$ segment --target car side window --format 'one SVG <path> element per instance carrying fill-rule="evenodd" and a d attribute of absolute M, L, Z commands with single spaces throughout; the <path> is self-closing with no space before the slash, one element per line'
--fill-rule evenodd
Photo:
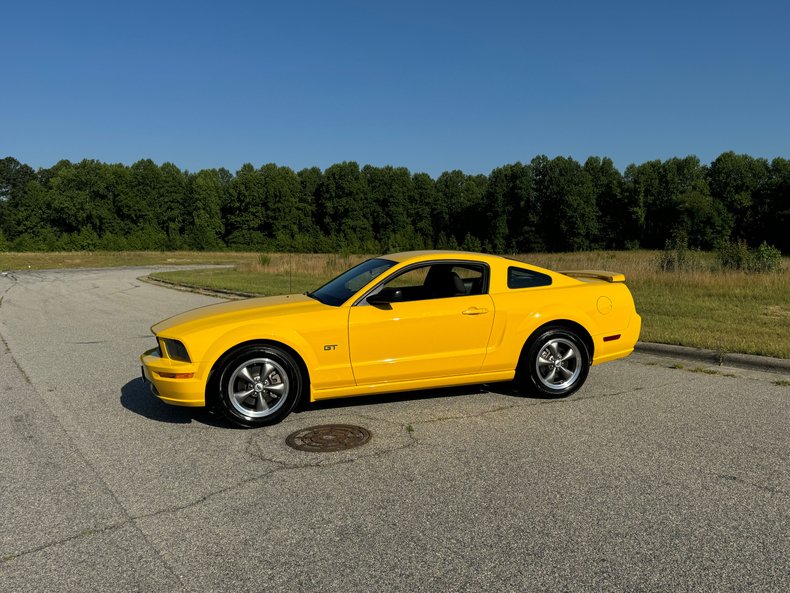
<path fill-rule="evenodd" d="M 550 276 L 522 268 L 512 267 L 508 268 L 507 284 L 508 288 L 513 289 L 539 287 L 551 285 L 552 281 Z"/>
<path fill-rule="evenodd" d="M 386 296 L 393 302 L 404 302 L 475 295 L 479 295 L 484 293 L 485 268 L 481 265 L 471 264 L 437 263 L 413 268 L 399 275 L 387 282 L 377 293 Z"/>

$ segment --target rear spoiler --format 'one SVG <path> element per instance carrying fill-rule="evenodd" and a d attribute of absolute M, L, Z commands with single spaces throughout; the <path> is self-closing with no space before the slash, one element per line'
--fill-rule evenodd
<path fill-rule="evenodd" d="M 617 282 L 625 282 L 625 275 L 621 273 L 596 270 L 578 270 L 574 271 L 563 271 L 559 273 L 572 277 L 583 279 L 597 279 L 612 283 Z"/>

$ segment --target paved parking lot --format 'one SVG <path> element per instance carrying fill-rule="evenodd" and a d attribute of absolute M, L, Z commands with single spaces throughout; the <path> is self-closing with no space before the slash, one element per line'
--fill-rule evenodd
<path fill-rule="evenodd" d="M 306 407 L 278 426 L 256 430 L 234 430 L 203 411 L 168 407 L 151 396 L 139 378 L 138 353 L 155 345 L 148 326 L 159 319 L 215 299 L 145 284 L 136 279 L 150 269 L 22 272 L 0 278 L 0 591 L 486 591 L 790 591 L 790 388 L 775 383 L 789 377 L 714 369 L 710 375 L 690 364 L 674 369 L 668 360 L 641 355 L 592 369 L 587 385 L 569 400 L 533 400 L 494 386 L 339 401 Z M 284 444 L 285 435 L 301 427 L 336 422 L 362 425 L 374 434 L 369 444 L 344 452 L 319 454 L 294 451 Z"/>

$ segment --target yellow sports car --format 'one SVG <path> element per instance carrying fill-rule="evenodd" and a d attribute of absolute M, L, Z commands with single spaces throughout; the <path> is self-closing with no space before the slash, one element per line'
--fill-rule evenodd
<path fill-rule="evenodd" d="M 213 407 L 235 424 L 251 427 L 276 423 L 285 417 L 302 397 L 312 400 L 514 380 L 526 390 L 548 397 L 568 396 L 582 386 L 591 366 L 630 355 L 639 336 L 641 321 L 622 274 L 600 271 L 571 271 L 558 273 L 499 256 L 465 252 L 423 251 L 393 254 L 366 260 L 314 291 L 299 295 L 255 298 L 212 305 L 179 314 L 151 327 L 159 346 L 141 355 L 143 374 L 155 395 L 169 404 Z"/>

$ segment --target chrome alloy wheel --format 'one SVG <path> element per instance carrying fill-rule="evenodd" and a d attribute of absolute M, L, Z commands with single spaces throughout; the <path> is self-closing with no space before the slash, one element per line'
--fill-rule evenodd
<path fill-rule="evenodd" d="M 568 388 L 577 380 L 581 372 L 582 364 L 582 357 L 577 345 L 565 338 L 552 337 L 538 351 L 535 367 L 537 371 L 537 378 L 547 389 L 560 391 Z"/>
<path fill-rule="evenodd" d="M 231 375 L 228 384 L 229 401 L 235 410 L 244 416 L 252 418 L 262 418 L 270 415 L 277 411 L 287 399 L 289 384 L 288 376 L 284 368 L 277 362 L 269 358 L 255 358 L 244 362 L 235 369 Z"/>

